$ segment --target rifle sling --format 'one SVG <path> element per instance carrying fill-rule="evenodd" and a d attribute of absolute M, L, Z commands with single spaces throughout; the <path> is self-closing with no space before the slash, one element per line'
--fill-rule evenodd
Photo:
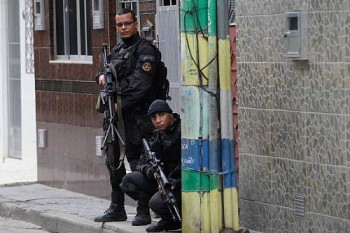
<path fill-rule="evenodd" d="M 124 122 L 122 116 L 122 112 L 121 105 L 122 107 L 121 93 L 121 89 L 117 80 L 117 74 L 115 69 L 113 65 L 112 64 L 108 64 L 108 65 L 111 70 L 113 75 L 116 79 L 115 83 L 116 85 L 116 89 L 117 103 L 118 107 L 117 112 L 118 119 L 117 120 L 117 127 L 118 129 L 122 129 L 122 132 L 119 131 L 119 133 L 122 139 L 122 142 L 118 136 L 120 151 L 119 160 L 119 164 L 117 168 L 115 169 L 119 169 L 121 166 L 124 160 L 125 156 L 125 133 Z"/>

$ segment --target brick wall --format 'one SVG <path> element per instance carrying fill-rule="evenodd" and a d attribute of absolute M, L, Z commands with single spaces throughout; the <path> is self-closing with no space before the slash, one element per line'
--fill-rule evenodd
<path fill-rule="evenodd" d="M 107 42 L 113 46 L 116 42 L 115 18 L 115 0 L 104 1 L 105 29 L 92 30 L 92 62 L 88 63 L 70 62 L 55 62 L 54 35 L 53 1 L 46 1 L 45 7 L 46 17 L 46 31 L 35 31 L 34 36 L 35 58 L 35 64 L 37 128 L 48 129 L 48 146 L 44 148 L 38 148 L 38 181 L 56 187 L 63 188 L 92 195 L 109 197 L 110 193 L 109 178 L 102 157 L 96 157 L 96 149 L 95 136 L 102 135 L 101 125 L 103 116 L 94 110 L 98 91 L 98 87 L 94 80 L 94 76 L 101 66 L 101 54 L 103 42 Z"/>

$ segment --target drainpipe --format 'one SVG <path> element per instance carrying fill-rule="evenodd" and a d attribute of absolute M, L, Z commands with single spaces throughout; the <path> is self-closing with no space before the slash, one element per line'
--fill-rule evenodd
<path fill-rule="evenodd" d="M 210 155 L 209 152 L 209 118 L 210 114 L 209 107 L 210 94 L 208 92 L 209 69 L 208 66 L 209 60 L 208 33 L 208 0 L 197 0 L 197 11 L 196 13 L 198 22 L 196 26 L 197 30 L 197 42 L 198 46 L 197 48 L 199 59 L 199 68 L 200 90 L 202 101 L 202 124 L 201 147 L 200 165 L 201 171 L 200 169 L 201 190 L 200 194 L 201 200 L 200 199 L 201 217 L 201 228 L 202 232 L 210 232 L 210 222 L 211 218 L 210 203 L 210 180 L 209 171 L 210 167 L 209 160 Z"/>
<path fill-rule="evenodd" d="M 218 44 L 219 66 L 220 97 L 221 146 L 223 171 L 223 194 L 224 212 L 223 210 L 224 218 L 224 227 L 235 231 L 239 231 L 238 200 L 237 184 L 236 169 L 234 157 L 233 123 L 232 114 L 231 72 L 230 68 L 231 64 L 230 59 L 230 44 L 229 27 L 228 23 L 229 19 L 228 14 L 228 1 L 217 1 L 218 23 Z"/>
<path fill-rule="evenodd" d="M 218 63 L 217 54 L 217 13 L 216 0 L 208 0 L 208 35 L 209 57 L 209 74 L 208 89 L 210 94 L 209 101 L 209 145 L 210 167 L 210 232 L 218 232 L 221 230 L 223 221 L 222 206 L 222 194 L 219 189 L 220 179 L 219 171 L 221 170 L 221 161 L 219 133 L 219 128 L 220 126 L 218 116 L 219 101 L 218 96 L 218 68 L 217 61 Z"/>

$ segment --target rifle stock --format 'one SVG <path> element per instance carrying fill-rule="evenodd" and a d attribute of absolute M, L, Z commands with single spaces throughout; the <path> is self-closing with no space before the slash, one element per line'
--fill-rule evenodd
<path fill-rule="evenodd" d="M 155 152 L 152 152 L 150 148 L 146 139 L 142 139 L 143 145 L 148 158 L 150 163 L 155 169 L 156 170 L 154 174 L 157 182 L 161 191 L 163 197 L 167 205 L 172 216 L 173 220 L 177 220 L 180 222 L 182 221 L 179 209 L 177 205 L 177 201 L 172 191 L 171 190 L 171 184 L 166 176 L 162 170 L 160 160 L 156 157 Z"/>

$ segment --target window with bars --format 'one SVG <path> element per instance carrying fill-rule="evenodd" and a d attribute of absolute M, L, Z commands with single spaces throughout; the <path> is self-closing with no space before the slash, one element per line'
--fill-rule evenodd
<path fill-rule="evenodd" d="M 236 0 L 229 0 L 229 23 L 231 24 L 235 24 L 236 20 L 235 22 L 235 10 Z"/>
<path fill-rule="evenodd" d="M 139 0 L 121 0 L 120 3 L 122 8 L 127 8 L 133 10 L 135 13 L 136 15 L 138 12 L 138 6 L 137 8 L 138 4 L 137 5 L 138 1 Z"/>
<path fill-rule="evenodd" d="M 140 25 L 139 8 L 139 0 L 119 0 L 120 7 L 122 8 L 126 8 L 130 9 L 134 12 L 138 22 L 138 31 L 140 31 Z M 118 40 L 119 41 L 120 37 Z"/>
<path fill-rule="evenodd" d="M 92 59 L 91 30 L 92 26 L 91 25 L 91 0 L 55 0 L 55 21 L 56 43 L 56 53 L 57 59 L 78 60 L 84 60 L 91 61 Z"/>
<path fill-rule="evenodd" d="M 178 5 L 177 0 L 162 0 L 162 4 L 160 5 L 164 6 L 167 6 Z"/>

